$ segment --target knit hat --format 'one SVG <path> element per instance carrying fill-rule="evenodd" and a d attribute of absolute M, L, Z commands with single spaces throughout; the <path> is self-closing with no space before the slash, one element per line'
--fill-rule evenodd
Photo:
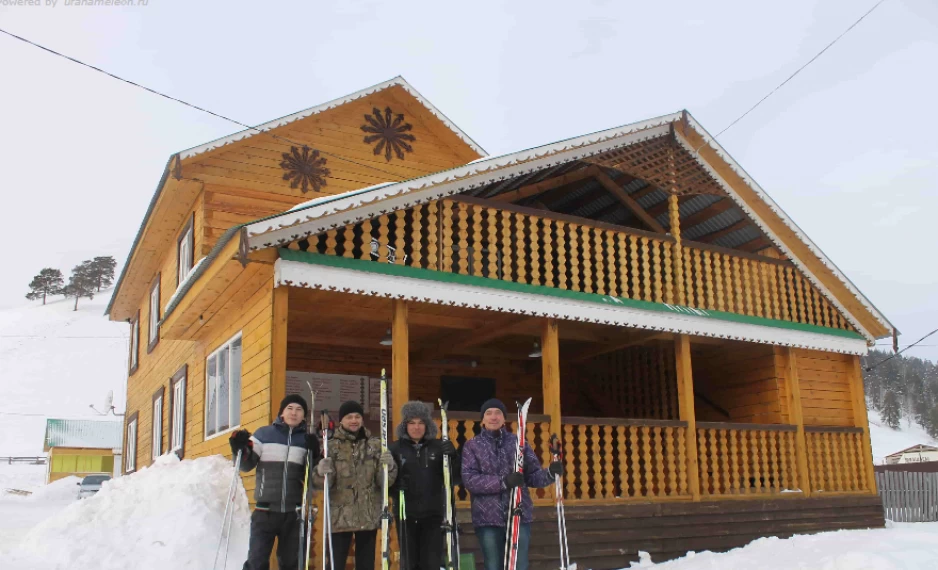
<path fill-rule="evenodd" d="M 488 409 L 495 408 L 500 409 L 503 415 L 507 416 L 507 412 L 504 403 L 500 400 L 496 398 L 491 398 L 484 403 L 481 408 L 480 412 L 481 411 L 483 418 L 485 413 Z"/>
<path fill-rule="evenodd" d="M 281 401 L 278 416 L 282 416 L 285 408 L 291 403 L 300 405 L 304 411 L 304 417 L 308 414 L 309 410 L 306 400 L 301 396 L 297 394 L 289 394 Z"/>
<path fill-rule="evenodd" d="M 340 422 L 346 415 L 353 413 L 357 413 L 364 416 L 364 411 L 361 405 L 356 401 L 351 400 L 345 402 L 340 406 L 339 411 L 338 418 Z"/>
<path fill-rule="evenodd" d="M 437 428 L 431 417 L 429 409 L 425 403 L 418 401 L 412 401 L 406 403 L 401 409 L 401 421 L 396 429 L 398 440 L 407 437 L 407 425 L 412 419 L 421 419 L 426 427 L 424 439 L 434 439 L 437 435 Z"/>

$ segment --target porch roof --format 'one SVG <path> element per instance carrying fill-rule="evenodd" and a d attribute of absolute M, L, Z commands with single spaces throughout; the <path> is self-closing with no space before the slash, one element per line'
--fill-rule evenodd
<path fill-rule="evenodd" d="M 863 354 L 867 351 L 864 338 L 856 332 L 807 324 L 616 297 L 430 270 L 287 249 L 281 249 L 275 267 L 275 285 L 328 290 L 352 294 L 398 298 L 421 302 L 619 326 L 829 351 L 850 354 Z"/>

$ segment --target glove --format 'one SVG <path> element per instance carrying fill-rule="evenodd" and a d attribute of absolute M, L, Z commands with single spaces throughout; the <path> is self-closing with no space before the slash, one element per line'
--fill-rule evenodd
<path fill-rule="evenodd" d="M 558 461 L 554 461 L 549 465 L 548 470 L 553 476 L 563 476 L 563 471 L 564 471 L 562 462 Z"/>
<path fill-rule="evenodd" d="M 392 467 L 395 463 L 393 456 L 389 451 L 383 451 L 380 456 L 380 462 L 382 466 Z"/>
<path fill-rule="evenodd" d="M 444 455 L 451 456 L 456 455 L 457 451 L 454 445 L 451 440 L 447 440 L 442 442 L 441 450 Z"/>
<path fill-rule="evenodd" d="M 319 475 L 323 477 L 334 475 L 335 471 L 333 464 L 332 458 L 327 457 L 321 459 L 317 465 L 316 470 Z"/>
<path fill-rule="evenodd" d="M 243 430 L 238 430 L 232 433 L 229 438 L 229 442 L 233 455 L 236 455 L 238 451 L 244 451 L 252 448 L 253 445 L 250 439 L 251 434 L 248 430 L 242 429 Z"/>
<path fill-rule="evenodd" d="M 524 485 L 524 477 L 522 473 L 517 472 L 513 472 L 504 477 L 504 481 L 506 488 L 510 490 Z"/>

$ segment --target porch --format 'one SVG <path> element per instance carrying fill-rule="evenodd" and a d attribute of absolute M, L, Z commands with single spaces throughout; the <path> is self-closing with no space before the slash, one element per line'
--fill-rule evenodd
<path fill-rule="evenodd" d="M 288 374 L 311 373 L 361 378 L 363 388 L 386 367 L 390 378 L 391 433 L 401 404 L 414 398 L 434 405 L 438 397 L 451 402 L 447 432 L 460 446 L 480 431 L 479 403 L 492 396 L 501 398 L 511 410 L 515 401 L 533 397 L 526 437 L 546 464 L 550 434 L 561 436 L 565 455 L 565 494 L 573 516 L 571 540 L 589 551 L 626 540 L 642 545 L 662 539 L 613 524 L 601 533 L 591 521 L 648 516 L 648 528 L 672 525 L 665 520 L 693 519 L 734 520 L 736 527 L 807 529 L 809 513 L 818 508 L 829 514 L 814 524 L 820 531 L 858 524 L 881 525 L 870 507 L 877 499 L 857 359 L 850 355 L 702 336 L 487 310 L 483 308 L 367 294 L 369 283 L 362 280 L 358 289 L 325 286 L 311 287 L 281 271 L 275 288 L 273 341 L 275 362 L 270 402 L 278 402 L 287 389 Z M 531 490 L 544 522 L 551 521 L 552 489 Z M 608 558 L 623 567 L 629 558 L 609 553 L 594 562 L 603 568 Z M 456 494 L 461 513 L 468 513 L 468 493 L 459 487 Z M 377 416 L 366 415 L 366 427 L 377 430 Z M 471 525 L 466 524 L 466 550 L 472 551 Z M 739 507 L 705 505 L 726 500 L 739 502 Z M 516 416 L 509 413 L 509 429 L 517 430 Z M 709 545 L 706 532 L 693 544 Z M 761 526 L 748 524 L 752 515 L 762 521 Z M 544 568 L 552 559 L 544 546 Z"/>

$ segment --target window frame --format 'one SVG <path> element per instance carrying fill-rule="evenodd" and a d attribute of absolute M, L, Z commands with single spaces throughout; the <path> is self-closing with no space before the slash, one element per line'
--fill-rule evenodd
<path fill-rule="evenodd" d="M 195 257 L 194 221 L 195 213 L 193 212 L 178 236 L 177 241 L 177 265 L 176 269 L 177 283 L 177 289 L 185 280 L 189 275 L 194 267 Z M 188 265 L 185 269 L 185 275 L 182 274 L 183 260 L 180 254 L 182 245 L 185 239 L 189 248 L 189 254 Z"/>
<path fill-rule="evenodd" d="M 139 427 L 139 413 L 135 412 L 127 418 L 125 429 L 125 439 L 124 474 L 129 474 L 135 472 L 137 465 L 137 441 L 139 434 L 138 425 Z M 133 435 L 131 438 L 131 428 L 133 428 Z"/>
<path fill-rule="evenodd" d="M 131 327 L 130 336 L 129 375 L 133 375 L 138 370 L 140 357 L 139 351 L 140 329 L 139 325 L 140 319 L 140 310 L 138 309 L 137 313 L 130 323 Z"/>
<path fill-rule="evenodd" d="M 161 273 L 158 273 L 154 282 L 151 286 L 148 301 L 149 320 L 148 325 L 148 341 L 147 354 L 151 353 L 155 347 L 159 344 L 160 336 L 160 328 L 159 323 L 161 311 Z M 156 294 L 156 312 L 155 317 L 153 311 L 154 307 L 153 302 L 154 291 Z"/>
<path fill-rule="evenodd" d="M 184 364 L 170 380 L 169 401 L 169 428 L 168 451 L 176 453 L 179 459 L 183 459 L 185 451 L 186 435 L 185 431 L 187 414 L 187 387 L 188 365 Z M 181 424 L 180 443 L 177 449 L 173 444 L 173 439 L 177 425 L 175 411 L 177 403 L 176 400 L 176 387 L 181 383 L 182 385 L 182 401 L 180 414 Z"/>
<path fill-rule="evenodd" d="M 206 441 L 226 434 L 240 428 L 241 414 L 240 406 L 241 394 L 241 380 L 243 376 L 243 346 L 242 330 L 238 332 L 205 357 L 205 392 L 204 396 L 205 406 L 203 414 L 203 436 Z M 238 404 L 238 417 L 236 423 L 231 413 L 231 407 L 234 400 L 231 391 L 231 361 L 229 355 L 228 378 L 228 389 L 229 425 L 222 429 L 217 426 L 217 417 L 214 424 L 210 423 L 209 418 L 211 387 L 211 374 L 209 368 L 209 363 L 212 358 L 216 358 L 225 348 L 229 348 L 237 341 L 241 341 L 241 362 L 238 367 L 239 371 L 239 392 L 237 396 Z M 216 430 L 212 433 L 208 433 L 210 426 Z M 216 415 L 220 408 L 216 406 Z"/>
<path fill-rule="evenodd" d="M 165 388 L 161 385 L 152 396 L 151 405 L 151 463 L 164 453 L 163 446 L 163 416 L 165 408 Z M 156 408 L 158 401 L 160 408 L 158 416 Z"/>

